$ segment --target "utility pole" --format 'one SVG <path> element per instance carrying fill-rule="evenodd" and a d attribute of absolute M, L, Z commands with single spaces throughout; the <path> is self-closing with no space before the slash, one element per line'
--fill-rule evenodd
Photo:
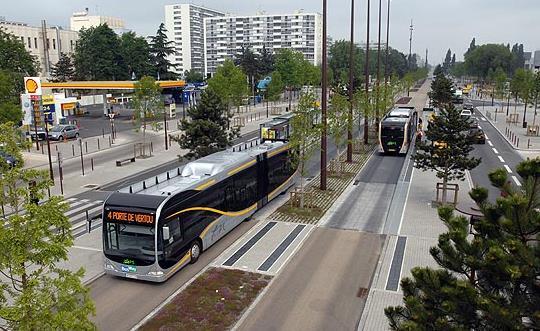
<path fill-rule="evenodd" d="M 366 47 L 365 70 L 365 86 L 366 108 L 369 107 L 369 41 L 370 19 L 370 0 L 367 0 L 367 20 L 366 27 L 367 25 Z M 364 117 L 364 144 L 368 144 L 369 130 L 367 111 Z"/>
<path fill-rule="evenodd" d="M 409 70 L 411 65 L 412 59 L 412 47 L 413 29 L 414 31 L 413 24 L 413 20 L 411 19 L 410 31 L 409 46 L 409 51 L 408 66 Z"/>
<path fill-rule="evenodd" d="M 387 0 L 387 17 L 386 38 L 386 44 L 385 65 L 385 82 L 384 97 L 385 103 L 389 94 L 387 92 L 388 88 L 389 72 L 388 68 L 389 46 L 389 38 L 390 18 L 390 0 Z"/>
<path fill-rule="evenodd" d="M 43 112 L 44 116 L 45 140 L 46 138 L 48 152 L 49 170 L 50 178 L 53 182 L 53 186 L 54 184 L 54 174 L 53 170 L 51 152 L 50 145 L 50 141 L 49 137 L 47 115 L 43 110 L 42 100 L 39 102 L 41 110 Z"/>
<path fill-rule="evenodd" d="M 428 49 L 426 48 L 425 63 L 425 67 L 427 70 L 428 66 Z"/>
<path fill-rule="evenodd" d="M 351 0 L 351 18 L 350 41 L 350 52 L 349 75 L 349 106 L 350 106 L 348 118 L 348 133 L 347 156 L 347 162 L 352 162 L 352 156 L 353 152 L 352 147 L 353 133 L 352 135 L 353 123 L 353 108 L 354 86 L 354 49 L 354 0 Z"/>
<path fill-rule="evenodd" d="M 375 120 L 375 124 L 378 128 L 379 122 L 379 117 L 380 95 L 380 68 L 381 62 L 380 64 L 381 46 L 381 32 L 382 10 L 382 0 L 379 0 L 378 23 L 378 35 L 377 58 L 377 70 L 376 93 L 376 99 Z"/>
<path fill-rule="evenodd" d="M 324 191 L 327 189 L 327 171 L 326 167 L 327 163 L 326 157 L 327 159 L 327 0 L 323 0 L 323 22 L 322 59 L 322 95 L 321 99 L 322 113 L 322 124 L 321 141 L 320 184 L 320 189 Z"/>

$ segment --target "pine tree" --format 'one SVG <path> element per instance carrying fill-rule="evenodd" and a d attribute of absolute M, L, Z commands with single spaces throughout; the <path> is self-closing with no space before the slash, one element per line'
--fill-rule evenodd
<path fill-rule="evenodd" d="M 155 69 L 157 79 L 160 80 L 174 79 L 176 75 L 171 69 L 175 70 L 175 66 L 167 58 L 175 52 L 174 47 L 174 42 L 168 40 L 166 33 L 167 31 L 165 27 L 164 23 L 161 23 L 156 33 L 156 35 L 151 37 L 150 48 Z"/>
<path fill-rule="evenodd" d="M 430 249 L 430 253 L 442 269 L 416 268 L 412 270 L 412 278 L 404 278 L 401 283 L 404 295 L 404 306 L 386 308 L 385 313 L 393 330 L 536 330 L 540 328 L 540 286 L 538 282 L 540 275 L 540 248 L 538 244 L 540 237 L 540 158 L 524 161 L 517 168 L 517 172 L 526 181 L 522 188 L 515 189 L 510 182 L 506 170 L 499 169 L 489 174 L 490 182 L 502 192 L 495 203 L 488 202 L 488 194 L 486 188 L 474 188 L 470 195 L 479 207 L 484 217 L 473 223 L 474 236 L 469 235 L 469 221 L 463 217 L 454 215 L 450 207 L 439 208 L 439 215 L 449 231 L 439 236 L 438 245 Z"/>
<path fill-rule="evenodd" d="M 443 63 L 443 68 L 445 71 L 447 73 L 451 65 L 452 58 L 452 54 L 451 49 L 448 49 L 447 53 L 446 54 L 445 59 Z"/>
<path fill-rule="evenodd" d="M 259 58 L 258 73 L 262 76 L 271 74 L 274 70 L 274 56 L 264 45 L 263 48 L 260 54 Z"/>
<path fill-rule="evenodd" d="M 416 162 L 416 167 L 423 170 L 432 170 L 436 172 L 436 176 L 443 180 L 442 204 L 446 203 L 447 187 L 448 181 L 463 179 L 466 170 L 470 170 L 479 165 L 480 159 L 468 156 L 473 149 L 472 142 L 467 136 L 467 131 L 469 128 L 469 121 L 460 116 L 460 112 L 450 103 L 440 110 L 440 115 L 434 117 L 429 125 L 426 135 L 428 141 L 424 142 L 420 142 L 417 146 L 417 152 L 414 158 Z"/>
<path fill-rule="evenodd" d="M 64 82 L 72 80 L 74 75 L 74 66 L 72 62 L 71 57 L 65 53 L 61 53 L 59 60 L 51 69 L 51 75 L 54 82 Z"/>
<path fill-rule="evenodd" d="M 235 137 L 239 136 L 239 129 L 227 129 L 230 118 L 228 114 L 227 106 L 213 89 L 209 88 L 202 93 L 201 98 L 197 106 L 188 110 L 189 120 L 181 120 L 181 126 L 182 134 L 176 138 L 181 148 L 191 150 L 186 156 L 188 158 L 199 158 L 216 152 L 225 149 Z"/>
<path fill-rule="evenodd" d="M 437 73 L 435 78 L 431 84 L 431 90 L 428 94 L 430 98 L 433 102 L 435 106 L 439 108 L 443 108 L 447 106 L 452 103 L 454 92 L 452 83 L 449 79 L 445 77 L 444 73 L 436 68 Z"/>

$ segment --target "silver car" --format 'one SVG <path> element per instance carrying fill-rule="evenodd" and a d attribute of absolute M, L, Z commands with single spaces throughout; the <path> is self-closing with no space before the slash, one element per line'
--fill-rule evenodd
<path fill-rule="evenodd" d="M 52 128 L 49 132 L 49 138 L 52 140 L 58 140 L 60 141 L 71 138 L 78 138 L 79 136 L 79 129 L 74 125 L 57 125 Z"/>

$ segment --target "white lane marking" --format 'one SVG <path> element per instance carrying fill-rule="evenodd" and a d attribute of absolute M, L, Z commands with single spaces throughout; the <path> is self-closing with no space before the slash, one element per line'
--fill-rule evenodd
<path fill-rule="evenodd" d="M 74 201 L 78 199 L 76 198 L 67 198 L 69 199 L 65 199 L 65 201 Z"/>
<path fill-rule="evenodd" d="M 486 121 L 486 119 L 482 117 L 481 119 L 482 121 Z"/>
<path fill-rule="evenodd" d="M 516 176 L 512 176 L 512 178 L 516 184 L 517 186 L 521 187 L 522 185 L 519 180 L 518 180 Z"/>
<path fill-rule="evenodd" d="M 488 144 L 492 147 L 493 147 L 493 145 L 491 141 L 487 140 Z"/>
<path fill-rule="evenodd" d="M 77 246 L 75 245 L 71 247 L 84 250 L 94 251 L 96 252 L 100 252 L 104 251 L 102 249 L 98 249 L 90 247 Z"/>
<path fill-rule="evenodd" d="M 505 160 L 500 156 L 498 156 L 499 160 L 503 163 L 505 163 Z"/>
<path fill-rule="evenodd" d="M 489 139 L 487 134 L 485 132 L 484 134 L 485 138 L 488 139 Z"/>
<path fill-rule="evenodd" d="M 478 127 L 479 129 L 483 129 L 482 128 L 479 124 Z"/>
<path fill-rule="evenodd" d="M 472 181 L 472 177 L 471 176 L 470 171 L 467 170 L 465 173 L 466 177 L 470 190 L 471 190 L 475 187 L 472 186 L 474 186 Z"/>
<path fill-rule="evenodd" d="M 499 154 L 500 153 L 496 150 L 498 149 L 492 148 L 495 154 Z"/>
<path fill-rule="evenodd" d="M 508 173 L 511 174 L 513 173 L 509 166 L 505 164 L 504 166 Z"/>

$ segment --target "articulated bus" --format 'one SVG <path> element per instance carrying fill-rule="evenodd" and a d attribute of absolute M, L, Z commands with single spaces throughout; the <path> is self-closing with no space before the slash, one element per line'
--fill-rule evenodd
<path fill-rule="evenodd" d="M 188 263 L 196 262 L 201 253 L 274 198 L 288 189 L 293 183 L 297 174 L 290 161 L 288 143 L 281 141 L 267 141 L 260 144 L 218 152 L 187 164 L 180 172 L 180 168 L 152 179 L 111 194 L 103 204 L 103 246 L 105 258 L 105 272 L 111 275 L 156 282 L 163 282 Z"/>
<path fill-rule="evenodd" d="M 418 116 L 414 107 L 402 107 L 394 109 L 382 119 L 379 125 L 379 151 L 384 154 L 388 154 L 392 153 L 397 154 L 406 154 L 415 136 L 415 133 L 418 121 Z"/>

